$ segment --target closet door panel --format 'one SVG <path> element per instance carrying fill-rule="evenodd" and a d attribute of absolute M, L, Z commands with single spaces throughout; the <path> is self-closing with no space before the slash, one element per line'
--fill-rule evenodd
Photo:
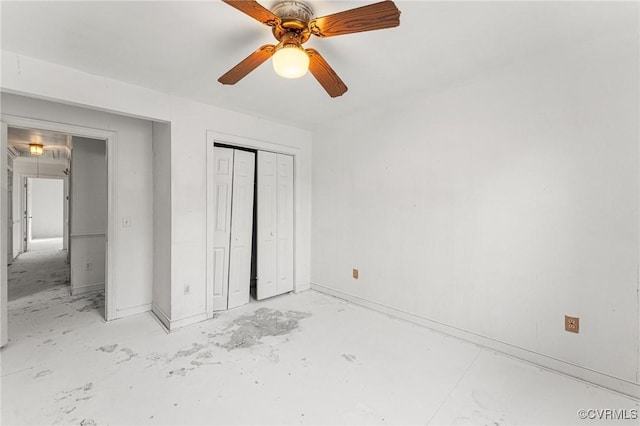
<path fill-rule="evenodd" d="M 257 299 L 260 300 L 277 294 L 277 155 L 269 152 L 258 151 L 258 157 L 257 230 L 258 237 L 257 252 Z"/>
<path fill-rule="evenodd" d="M 234 151 L 233 149 L 215 147 L 214 152 L 214 165 L 215 169 L 214 178 L 214 204 L 215 220 L 213 256 L 214 273 L 213 310 L 227 310 L 227 297 L 229 265 L 229 256 L 231 232 L 231 209 L 233 177 Z"/>
<path fill-rule="evenodd" d="M 248 303 L 250 290 L 252 237 L 253 227 L 253 207 L 255 160 L 255 155 L 250 152 L 235 150 L 234 156 L 231 223 L 231 237 L 228 304 L 229 309 Z"/>
<path fill-rule="evenodd" d="M 278 253 L 277 266 L 278 275 L 277 294 L 285 293 L 293 290 L 294 286 L 294 282 L 293 273 L 294 269 L 293 260 L 293 238 L 294 234 L 293 211 L 294 184 L 293 179 L 293 157 L 288 155 L 277 154 L 278 172 L 278 195 L 277 218 Z"/>

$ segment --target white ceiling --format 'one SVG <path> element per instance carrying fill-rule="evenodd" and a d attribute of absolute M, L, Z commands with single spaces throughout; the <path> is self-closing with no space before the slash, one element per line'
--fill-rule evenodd
<path fill-rule="evenodd" d="M 349 91 L 340 98 L 331 99 L 310 74 L 298 80 L 288 80 L 277 77 L 267 62 L 234 86 L 222 86 L 217 78 L 261 45 L 274 42 L 269 28 L 217 0 L 202 1 L 81 2 L 39 1 L 1 2 L 2 49 L 184 97 L 309 129 L 350 112 L 382 105 L 391 100 L 408 98 L 423 92 L 437 92 L 513 62 L 525 60 L 552 49 L 564 49 L 638 24 L 638 2 L 461 2 L 395 1 L 401 11 L 401 27 L 324 39 L 313 37 L 305 46 L 317 49 L 347 84 Z M 316 17 L 376 2 L 372 1 L 311 1 Z M 267 8 L 274 4 L 274 0 L 260 2 Z"/>

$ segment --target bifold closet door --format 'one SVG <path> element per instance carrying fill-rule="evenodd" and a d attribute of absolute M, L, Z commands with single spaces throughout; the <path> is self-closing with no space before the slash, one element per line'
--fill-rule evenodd
<path fill-rule="evenodd" d="M 258 151 L 257 208 L 257 234 L 258 238 L 257 251 L 257 299 L 260 300 L 277 294 L 277 210 L 277 154 L 269 152 Z"/>
<path fill-rule="evenodd" d="M 255 157 L 254 153 L 234 149 L 234 162 L 231 221 L 230 255 L 228 301 L 228 309 L 243 305 L 249 302 L 250 294 L 253 217 L 254 184 L 255 170 Z"/>
<path fill-rule="evenodd" d="M 214 147 L 214 188 L 214 205 L 215 219 L 213 259 L 214 274 L 213 307 L 215 311 L 229 309 L 249 302 L 251 259 L 255 155 L 253 153 L 225 148 Z"/>
<path fill-rule="evenodd" d="M 293 273 L 294 269 L 293 239 L 294 235 L 293 204 L 294 193 L 293 176 L 293 156 L 285 155 L 277 154 L 278 176 L 277 175 L 278 182 L 277 228 L 278 242 L 278 275 L 277 294 L 293 291 L 294 285 Z"/>
<path fill-rule="evenodd" d="M 227 295 L 228 291 L 229 253 L 231 234 L 231 210 L 233 175 L 233 149 L 214 147 L 214 204 L 215 220 L 213 258 L 214 280 L 213 299 L 213 309 L 217 311 L 227 309 L 228 303 Z"/>
<path fill-rule="evenodd" d="M 288 292 L 293 290 L 293 156 L 258 151 L 257 238 L 257 296 L 259 300 Z"/>

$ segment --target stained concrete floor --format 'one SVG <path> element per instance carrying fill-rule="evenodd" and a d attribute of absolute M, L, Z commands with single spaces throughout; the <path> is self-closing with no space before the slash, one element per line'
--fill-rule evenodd
<path fill-rule="evenodd" d="M 59 250 L 48 250 L 30 251 L 20 255 L 14 260 L 12 265 L 8 269 L 8 300 L 11 301 L 43 291 L 58 287 L 63 287 L 68 288 L 70 281 L 70 276 L 69 267 L 66 263 L 67 251 Z"/>
<path fill-rule="evenodd" d="M 55 286 L 10 302 L 10 344 L 1 351 L 1 424 L 6 425 L 65 424 L 135 424 L 182 425 L 205 424 L 395 424 L 464 425 L 557 424 L 637 424 L 637 420 L 596 422 L 579 420 L 578 409 L 640 409 L 638 401 L 492 352 L 430 330 L 311 291 L 257 302 L 220 314 L 216 318 L 167 334 L 148 313 L 106 323 L 102 318 L 103 299 L 100 294 L 72 297 L 64 286 Z"/>
<path fill-rule="evenodd" d="M 34 239 L 29 242 L 28 247 L 28 252 L 38 251 L 42 251 L 63 250 L 63 237 L 58 237 L 56 238 L 46 238 Z"/>

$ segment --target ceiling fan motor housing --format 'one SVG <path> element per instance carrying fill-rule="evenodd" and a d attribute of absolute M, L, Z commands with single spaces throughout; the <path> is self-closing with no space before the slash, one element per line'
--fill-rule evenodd
<path fill-rule="evenodd" d="M 310 35 L 308 25 L 313 16 L 313 10 L 308 4 L 300 1 L 292 0 L 285 0 L 275 4 L 271 10 L 274 15 L 278 16 L 281 20 L 281 24 L 273 28 L 273 34 L 278 41 L 282 41 L 283 37 L 286 33 L 293 32 L 299 34 L 300 38 L 300 43 L 306 42 Z"/>

